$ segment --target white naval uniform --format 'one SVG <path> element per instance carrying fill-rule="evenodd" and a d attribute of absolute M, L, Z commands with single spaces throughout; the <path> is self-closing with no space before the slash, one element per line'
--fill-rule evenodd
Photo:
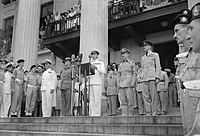
<path fill-rule="evenodd" d="M 91 64 L 95 65 L 98 68 L 96 69 L 95 70 L 95 75 L 91 75 L 90 80 L 90 96 L 89 111 L 89 115 L 92 116 L 100 116 L 101 114 L 101 101 L 103 86 L 102 88 L 103 82 L 103 74 L 105 74 L 105 69 L 104 62 L 103 62 L 98 59 L 91 61 Z"/>
<path fill-rule="evenodd" d="M 52 109 L 53 93 L 49 90 L 54 89 L 52 90 L 56 91 L 57 83 L 57 77 L 55 71 L 51 70 L 53 69 L 50 69 L 50 68 L 46 70 L 42 75 L 42 82 L 41 86 L 42 96 L 42 107 L 43 117 L 50 117 L 51 115 Z"/>
<path fill-rule="evenodd" d="M 7 71 L 4 75 L 4 79 L 3 92 L 3 117 L 8 117 L 8 114 L 11 103 L 11 89 L 12 89 L 11 87 L 13 75 L 11 72 Z"/>

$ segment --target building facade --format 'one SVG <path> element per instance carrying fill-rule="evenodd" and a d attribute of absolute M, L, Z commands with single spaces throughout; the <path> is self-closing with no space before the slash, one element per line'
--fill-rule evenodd
<path fill-rule="evenodd" d="M 179 0 L 165 1 L 155 0 L 152 2 L 151 0 L 125 1 L 120 0 L 114 3 L 109 3 L 108 12 L 108 52 L 107 63 L 111 63 L 113 62 L 120 63 L 120 54 L 119 50 L 125 47 L 131 49 L 131 58 L 136 61 L 140 61 L 141 56 L 143 56 L 144 52 L 140 42 L 145 39 L 154 42 L 154 50 L 160 54 L 162 68 L 170 68 L 174 72 L 173 60 L 174 56 L 178 53 L 178 47 L 176 43 L 173 38 L 173 32 L 170 27 L 170 22 L 175 16 L 177 11 L 186 8 L 190 7 L 199 0 Z M 80 51 L 80 26 L 76 28 L 69 31 L 60 32 L 51 36 L 52 32 L 48 35 L 46 35 L 42 42 L 43 42 L 42 47 L 40 44 L 41 40 L 38 40 L 37 63 L 41 63 L 45 58 L 51 58 L 55 65 L 55 68 L 58 73 L 61 70 L 62 66 L 61 60 L 67 56 L 71 56 L 71 54 L 78 54 Z M 1 51 L 1 56 L 5 57 L 13 57 L 15 45 L 14 41 L 17 23 L 17 19 L 18 0 L 3 0 L 0 4 L 0 29 L 2 30 L 3 36 L 1 44 L 5 49 Z M 80 0 L 40 0 L 40 13 L 39 17 L 40 23 L 39 27 L 41 27 L 47 15 L 52 14 L 58 13 L 65 12 L 69 10 L 76 5 L 80 5 Z M 81 22 L 78 15 L 79 22 L 78 26 L 82 23 Z M 62 26 L 62 22 L 58 22 L 60 26 Z M 50 30 L 55 31 L 56 27 Z M 84 50 L 89 50 L 86 46 Z M 62 31 L 60 27 L 58 31 Z M 52 25 L 56 26 L 55 24 Z"/>

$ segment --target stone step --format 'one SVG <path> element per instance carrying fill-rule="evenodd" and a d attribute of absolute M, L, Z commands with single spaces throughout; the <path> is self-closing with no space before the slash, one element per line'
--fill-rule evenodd
<path fill-rule="evenodd" d="M 183 130 L 182 129 L 182 125 L 166 124 L 52 124 L 44 123 L 46 124 L 38 123 L 0 123 L 0 130 L 11 130 L 26 131 L 45 132 L 57 132 L 76 133 L 89 133 L 96 134 L 94 133 L 101 134 L 113 134 L 132 135 L 137 135 L 135 134 L 142 135 L 149 135 L 168 136 L 178 136 L 182 135 Z"/>
<path fill-rule="evenodd" d="M 179 115 L 167 115 L 163 116 L 110 116 L 92 117 L 85 116 L 67 117 L 58 117 L 42 118 L 44 117 L 38 118 L 0 118 L 0 123 L 34 123 L 38 124 L 39 123 L 58 124 L 182 124 L 181 116 Z"/>
<path fill-rule="evenodd" d="M 0 135 L 3 136 L 129 136 L 127 135 L 108 134 L 99 134 L 83 133 L 69 133 L 53 132 L 41 132 L 25 131 L 14 131 L 0 130 Z M 151 136 L 149 135 L 131 135 L 134 136 Z"/>

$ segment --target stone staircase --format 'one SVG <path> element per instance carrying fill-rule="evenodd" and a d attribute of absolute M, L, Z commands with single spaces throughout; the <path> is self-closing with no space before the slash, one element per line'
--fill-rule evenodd
<path fill-rule="evenodd" d="M 0 136 L 128 136 L 126 135 L 136 136 L 183 136 L 182 132 L 181 115 L 152 116 L 139 116 L 118 116 L 110 117 L 112 116 L 92 117 L 62 117 L 40 118 L 0 118 Z"/>

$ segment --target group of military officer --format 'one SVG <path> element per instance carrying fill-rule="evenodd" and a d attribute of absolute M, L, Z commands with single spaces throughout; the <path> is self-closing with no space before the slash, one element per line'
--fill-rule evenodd
<path fill-rule="evenodd" d="M 178 92 L 179 90 L 181 105 L 180 103 L 182 117 L 183 121 L 184 130 L 184 134 L 191 135 L 200 133 L 200 67 L 200 7 L 200 3 L 195 4 L 191 10 L 186 9 L 179 12 L 172 22 L 172 26 L 174 33 L 174 37 L 177 42 L 179 46 L 179 54 L 175 56 L 177 61 L 178 59 L 178 64 L 176 70 L 176 80 L 178 83 Z M 167 85 L 168 84 L 165 79 L 167 77 L 165 72 L 161 71 L 159 56 L 157 53 L 151 51 L 152 43 L 148 41 L 144 41 L 143 43 L 146 54 L 142 57 L 141 62 L 141 66 L 138 70 L 138 66 L 136 69 L 135 63 L 129 58 L 130 50 L 125 48 L 121 49 L 122 61 L 119 65 L 118 74 L 118 79 L 119 97 L 122 109 L 122 115 L 133 115 L 133 111 L 136 101 L 132 98 L 134 98 L 135 89 L 136 90 L 143 93 L 138 93 L 138 98 L 143 98 L 143 102 L 139 103 L 139 111 L 145 111 L 147 115 L 154 115 L 159 113 L 165 114 L 166 110 L 166 104 L 163 100 L 168 87 L 161 82 L 165 81 Z M 160 89 L 161 86 L 164 89 Z M 143 106 L 141 104 L 144 102 Z"/>
<path fill-rule="evenodd" d="M 178 80 L 179 84 L 179 88 L 181 104 L 181 109 L 184 131 L 184 133 L 188 136 L 200 133 L 200 126 L 199 122 L 200 118 L 199 110 L 200 106 L 200 79 L 200 60 L 199 62 L 200 56 L 199 57 L 200 49 L 200 3 L 197 3 L 197 4 L 193 6 L 191 10 L 186 9 L 179 12 L 178 14 L 173 21 L 172 24 L 174 31 L 174 37 L 179 45 L 180 52 L 181 53 L 176 56 L 177 57 L 179 62 L 178 65 L 177 69 L 176 78 Z"/>

